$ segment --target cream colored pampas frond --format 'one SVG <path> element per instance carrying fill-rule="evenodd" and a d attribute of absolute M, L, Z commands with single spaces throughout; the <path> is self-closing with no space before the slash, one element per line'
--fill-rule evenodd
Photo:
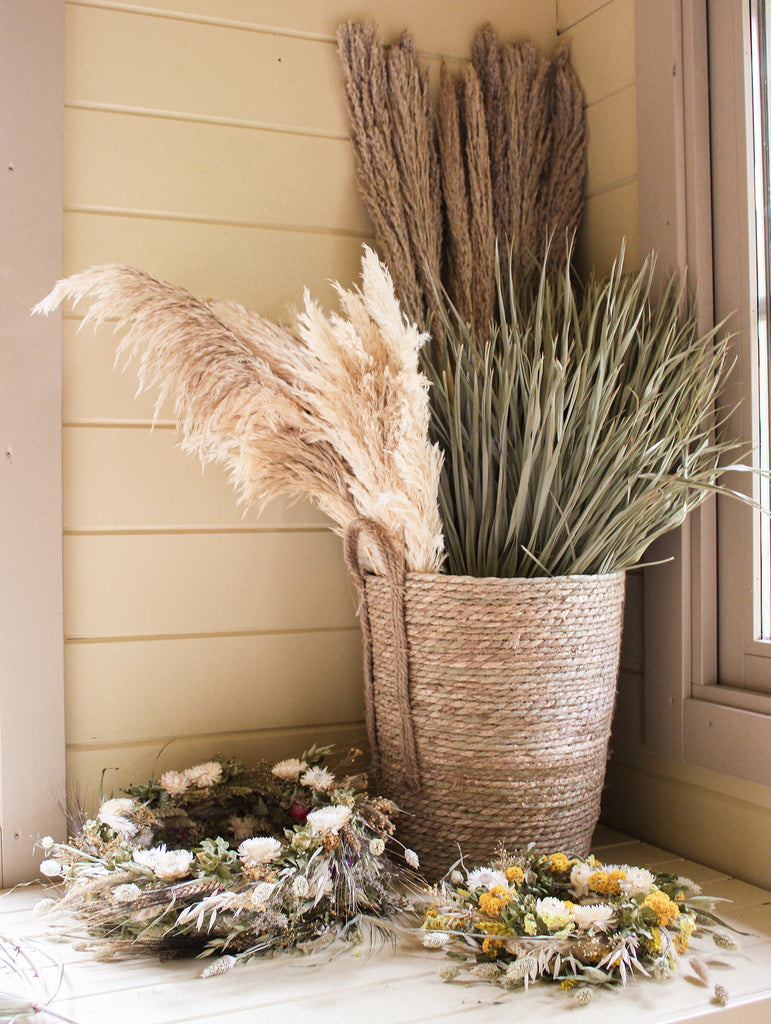
<path fill-rule="evenodd" d="M 443 546 L 437 501 L 441 454 L 428 440 L 428 383 L 418 369 L 418 352 L 426 337 L 403 317 L 389 274 L 373 252 L 364 247 L 361 288 L 348 291 L 337 285 L 343 315 L 325 315 L 306 293 L 305 309 L 287 329 L 233 303 L 201 299 L 134 268 L 110 265 L 94 268 L 59 282 L 33 312 L 49 313 L 67 298 L 75 304 L 87 297 L 90 304 L 83 323 L 114 319 L 127 330 L 116 357 L 138 358 L 139 391 L 157 387 L 156 413 L 167 398 L 172 399 L 184 450 L 195 453 L 205 462 L 219 462 L 227 468 L 242 503 L 260 508 L 277 496 L 308 496 L 336 523 L 341 534 L 358 517 L 373 519 L 403 549 L 408 570 L 435 572 L 441 563 Z M 371 569 L 383 572 L 373 551 Z"/>

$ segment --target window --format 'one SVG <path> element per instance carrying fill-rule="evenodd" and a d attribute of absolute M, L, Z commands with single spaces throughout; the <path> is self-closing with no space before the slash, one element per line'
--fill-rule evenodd
<path fill-rule="evenodd" d="M 640 216 L 641 249 L 657 249 L 665 265 L 688 266 L 690 282 L 697 285 L 703 329 L 731 314 L 737 363 L 726 398 L 728 406 L 739 405 L 729 427 L 733 434 L 756 444 L 762 440 L 761 413 L 769 408 L 765 310 L 767 241 L 756 247 L 755 154 L 762 155 L 757 182 L 768 191 L 768 146 L 757 142 L 770 106 L 760 44 L 765 42 L 764 0 L 638 0 L 636 8 Z M 655 754 L 701 765 L 767 785 L 771 784 L 771 646 L 771 595 L 761 587 L 764 554 L 767 580 L 771 580 L 768 533 L 764 537 L 760 515 L 739 502 L 708 501 L 683 529 L 666 537 L 652 557 L 673 557 L 667 565 L 646 571 L 646 745 Z M 737 473 L 728 483 L 762 500 L 759 478 Z M 760 198 L 760 225 L 767 230 L 768 200 Z M 755 107 L 753 103 L 752 41 L 756 43 Z"/>

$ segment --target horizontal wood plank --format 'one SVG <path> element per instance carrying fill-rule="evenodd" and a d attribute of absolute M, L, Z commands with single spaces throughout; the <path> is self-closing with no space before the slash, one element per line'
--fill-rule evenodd
<path fill-rule="evenodd" d="M 334 42 L 245 31 L 225 25 L 147 16 L 127 10 L 68 5 L 66 23 L 66 49 L 78 59 L 66 62 L 65 103 L 71 105 L 94 103 L 175 114 L 185 114 L 348 136 L 340 67 Z"/>
<path fill-rule="evenodd" d="M 274 320 L 286 320 L 290 310 L 302 307 L 304 287 L 308 287 L 314 299 L 328 308 L 336 308 L 336 295 L 329 282 L 334 279 L 348 287 L 359 275 L 363 238 L 352 235 L 333 235 L 151 218 L 146 216 L 122 216 L 72 212 L 64 214 L 64 273 L 71 274 L 97 264 L 117 263 L 137 266 L 158 277 L 186 288 L 197 296 L 209 296 L 236 301 Z"/>
<path fill-rule="evenodd" d="M 277 631 L 351 627 L 355 625 L 354 590 L 343 561 L 341 540 L 328 531 L 316 533 L 292 533 L 73 535 L 64 538 L 65 592 L 65 635 L 69 638 L 147 637 L 198 634 Z"/>
<path fill-rule="evenodd" d="M 613 2 L 600 7 L 588 17 L 581 20 L 565 33 L 564 38 L 570 41 L 571 59 L 583 88 L 586 104 L 591 105 L 634 83 L 635 74 L 634 0 L 613 0 Z"/>
<path fill-rule="evenodd" d="M 68 678 L 66 713 L 68 744 L 107 746 L 139 742 L 147 739 L 147 708 L 152 708 L 152 728 L 157 735 L 190 736 L 202 731 L 201 709 L 208 708 L 204 721 L 207 732 L 255 731 L 358 720 L 364 716 L 360 630 L 355 628 L 326 632 L 107 643 L 68 643 L 65 648 L 65 670 Z"/>
<path fill-rule="evenodd" d="M 360 0 L 353 7 L 338 0 L 294 0 L 290 3 L 277 3 L 273 0 L 125 0 L 122 6 L 139 10 L 148 8 L 172 15 L 231 21 L 242 26 L 310 36 L 317 35 L 333 38 L 339 24 L 345 20 L 376 20 L 384 40 L 389 41 L 406 29 L 412 32 L 419 47 L 424 51 L 461 57 L 468 56 L 474 32 L 484 23 L 492 22 L 498 31 L 508 39 L 527 35 L 543 48 L 551 48 L 554 38 L 554 17 L 550 4 L 533 4 L 531 0 L 484 0 L 470 6 L 465 0 L 445 0 L 441 18 L 431 4 L 415 4 L 413 0 L 393 0 L 386 6 L 379 0 Z M 87 0 L 89 6 L 100 6 L 100 0 Z"/>
<path fill-rule="evenodd" d="M 330 521 L 309 502 L 274 501 L 261 514 L 238 505 L 226 470 L 217 464 L 203 468 L 197 458 L 183 452 L 178 446 L 179 436 L 174 429 L 141 429 L 114 427 L 66 427 L 63 432 L 63 455 L 65 530 L 76 531 L 218 528 L 285 528 L 292 529 L 329 527 Z"/>
<path fill-rule="evenodd" d="M 353 148 L 347 139 L 317 137 L 92 110 L 68 109 L 65 116 L 66 156 L 64 179 L 64 202 L 67 209 L 90 207 L 147 211 L 235 222 L 316 229 L 331 229 L 370 234 L 372 229 L 356 187 Z"/>
<path fill-rule="evenodd" d="M 637 173 L 636 88 L 631 85 L 590 106 L 586 111 L 588 147 L 587 174 L 585 185 L 586 193 L 590 196 L 634 177 Z"/>
<path fill-rule="evenodd" d="M 625 240 L 625 268 L 630 269 L 637 267 L 640 259 L 637 184 L 636 180 L 590 197 L 586 203 L 578 243 L 578 263 L 584 275 L 594 268 L 599 275 L 607 274 L 619 253 L 622 240 Z"/>
<path fill-rule="evenodd" d="M 569 29 L 581 20 L 588 17 L 603 7 L 615 2 L 615 0 L 556 0 L 557 12 L 557 28 L 560 33 Z"/>
<path fill-rule="evenodd" d="M 91 748 L 67 747 L 67 774 L 69 784 L 90 811 L 97 806 L 100 781 L 104 772 L 103 790 L 106 796 L 117 794 L 122 787 L 143 783 L 167 770 L 180 770 L 215 756 L 239 758 L 249 766 L 263 759 L 273 762 L 285 757 L 297 756 L 314 744 L 332 744 L 342 753 L 353 747 L 361 749 L 366 746 L 366 730 L 363 720 L 284 729 L 231 733 L 201 733 L 194 737 L 177 737 L 174 733 L 149 737 L 142 743 Z"/>

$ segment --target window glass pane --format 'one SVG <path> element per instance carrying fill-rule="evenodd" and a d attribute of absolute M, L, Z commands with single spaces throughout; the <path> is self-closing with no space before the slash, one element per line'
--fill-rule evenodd
<path fill-rule="evenodd" d="M 771 463 L 769 437 L 770 382 L 769 377 L 769 295 L 771 291 L 769 244 L 771 236 L 771 180 L 769 150 L 771 118 L 771 92 L 769 85 L 770 26 L 765 0 L 752 0 L 752 62 L 754 167 L 757 287 L 758 391 L 754 403 L 758 413 L 759 459 L 761 468 L 768 470 Z M 771 638 L 771 523 L 767 514 L 757 519 L 760 536 L 760 564 L 757 571 L 760 581 L 760 637 Z M 768 479 L 761 483 L 761 503 L 767 511 L 771 505 Z"/>

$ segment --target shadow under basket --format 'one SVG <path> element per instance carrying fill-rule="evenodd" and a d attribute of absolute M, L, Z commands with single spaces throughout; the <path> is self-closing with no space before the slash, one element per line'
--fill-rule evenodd
<path fill-rule="evenodd" d="M 533 842 L 539 849 L 587 856 L 600 809 L 618 672 L 625 584 L 625 574 L 524 579 L 482 578 L 399 572 L 399 559 L 389 558 L 388 576 L 361 574 L 348 556 L 361 596 L 360 616 L 364 635 L 367 714 L 376 790 L 396 802 L 403 813 L 397 819 L 397 838 L 419 854 L 422 870 L 428 878 L 440 878 L 462 854 L 468 866 L 489 860 L 502 839 L 511 849 Z"/>

